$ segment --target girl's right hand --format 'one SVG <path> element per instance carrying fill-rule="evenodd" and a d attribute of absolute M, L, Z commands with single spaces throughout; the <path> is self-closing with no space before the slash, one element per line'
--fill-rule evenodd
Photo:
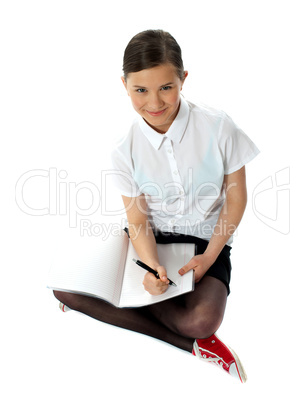
<path fill-rule="evenodd" d="M 163 266 L 159 266 L 155 268 L 154 269 L 158 272 L 160 279 L 157 279 L 152 273 L 148 272 L 146 274 L 144 278 L 143 284 L 146 291 L 147 291 L 152 295 L 159 295 L 165 292 L 167 289 L 169 285 L 169 281 L 167 277 L 167 273 L 166 270 Z"/>

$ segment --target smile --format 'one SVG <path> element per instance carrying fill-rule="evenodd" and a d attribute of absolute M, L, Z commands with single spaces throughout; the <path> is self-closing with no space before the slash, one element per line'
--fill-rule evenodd
<path fill-rule="evenodd" d="M 159 116 L 160 116 L 168 109 L 163 109 L 165 110 L 162 110 L 158 112 L 151 112 L 147 110 L 146 111 L 148 114 L 154 117 Z"/>

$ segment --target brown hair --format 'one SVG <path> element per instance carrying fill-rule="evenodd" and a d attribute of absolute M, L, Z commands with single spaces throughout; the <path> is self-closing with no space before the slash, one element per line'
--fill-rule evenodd
<path fill-rule="evenodd" d="M 124 53 L 123 66 L 124 77 L 126 81 L 128 73 L 137 72 L 146 69 L 152 68 L 167 63 L 171 63 L 175 68 L 178 76 L 182 81 L 184 78 L 184 70 L 181 49 L 175 39 L 168 32 L 161 30 L 146 30 L 135 35 L 128 44 Z"/>

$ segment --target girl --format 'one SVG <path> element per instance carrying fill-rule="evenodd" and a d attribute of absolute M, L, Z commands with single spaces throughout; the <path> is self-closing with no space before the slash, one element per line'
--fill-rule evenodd
<path fill-rule="evenodd" d="M 203 360 L 215 363 L 242 382 L 246 382 L 246 374 L 237 355 L 217 337 L 216 333 L 223 319 L 229 288 L 231 267 L 230 254 L 233 233 L 241 220 L 246 204 L 245 164 L 257 155 L 258 150 L 251 140 L 241 131 L 225 113 L 196 105 L 185 100 L 181 95 L 182 88 L 188 73 L 184 68 L 179 45 L 169 33 L 159 30 L 150 30 L 137 34 L 125 48 L 122 81 L 139 118 L 131 127 L 128 134 L 117 146 L 112 155 L 113 165 L 118 172 L 114 179 L 121 193 L 126 210 L 128 223 L 127 232 L 141 260 L 158 272 L 159 278 L 148 272 L 143 283 L 146 291 L 153 295 L 164 293 L 169 286 L 165 267 L 160 265 L 155 243 L 185 242 L 196 243 L 197 254 L 178 272 L 183 275 L 192 268 L 195 272 L 195 290 L 187 294 L 142 308 L 119 309 L 101 300 L 80 295 L 55 291 L 55 296 L 65 305 L 101 321 L 154 337 L 194 354 Z"/>

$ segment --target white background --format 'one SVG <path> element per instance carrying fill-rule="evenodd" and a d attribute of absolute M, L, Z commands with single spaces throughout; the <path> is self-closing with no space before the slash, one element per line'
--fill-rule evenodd
<path fill-rule="evenodd" d="M 303 70 L 303 26 L 301 1 L 260 0 L 250 1 L 135 1 L 11 1 L 1 1 L 0 11 L 1 183 L 1 365 L 3 369 L 1 387 L 2 400 L 13 401 L 29 398 L 33 401 L 118 401 L 129 395 L 134 401 L 195 400 L 223 400 L 246 401 L 286 399 L 300 400 L 303 369 L 303 260 L 300 256 L 302 243 L 302 204 Z M 48 270 L 57 245 L 70 235 L 79 236 L 79 219 L 87 219 L 92 223 L 121 221 L 122 217 L 103 217 L 99 208 L 93 216 L 78 217 L 78 227 L 69 229 L 69 214 L 73 215 L 73 205 L 64 212 L 67 190 L 84 181 L 93 183 L 94 189 L 100 188 L 101 172 L 108 167 L 109 150 L 114 140 L 123 135 L 134 115 L 120 80 L 123 51 L 130 38 L 138 32 L 149 28 L 161 28 L 169 31 L 182 47 L 185 66 L 189 73 L 183 92 L 186 97 L 225 110 L 260 148 L 261 154 L 248 165 L 248 208 L 233 244 L 233 276 L 225 319 L 218 333 L 239 354 L 248 374 L 248 384 L 240 385 L 215 367 L 204 364 L 185 353 L 158 341 L 109 326 L 73 312 L 64 314 L 59 311 L 57 302 L 46 287 Z M 34 176 L 24 183 L 21 203 L 20 187 L 15 202 L 15 189 L 25 173 L 30 171 L 48 174 L 50 167 L 57 176 L 57 184 L 48 191 L 48 177 Z M 32 209 L 47 208 L 52 198 L 52 214 L 37 216 L 24 212 L 25 204 Z M 81 190 L 76 197 L 77 207 L 87 208 L 91 193 Z M 106 195 L 112 208 L 120 205 L 119 197 L 111 188 Z"/>

